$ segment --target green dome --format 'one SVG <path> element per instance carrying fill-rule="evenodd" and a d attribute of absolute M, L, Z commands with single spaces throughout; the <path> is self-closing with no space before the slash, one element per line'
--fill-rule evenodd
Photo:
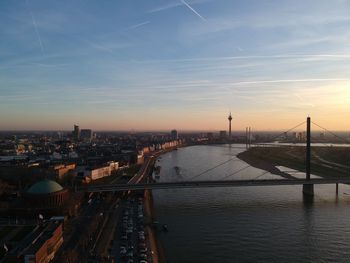
<path fill-rule="evenodd" d="M 45 180 L 37 182 L 28 189 L 27 193 L 32 194 L 48 194 L 56 192 L 63 190 L 62 186 L 57 183 L 57 182 L 50 180 Z"/>

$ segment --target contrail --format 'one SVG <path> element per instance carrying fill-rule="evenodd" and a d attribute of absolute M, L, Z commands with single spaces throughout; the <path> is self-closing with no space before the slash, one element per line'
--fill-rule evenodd
<path fill-rule="evenodd" d="M 180 0 L 184 5 L 188 7 L 191 11 L 203 20 L 205 21 L 207 20 L 203 17 L 195 10 L 184 0 Z"/>
<path fill-rule="evenodd" d="M 146 21 L 144 22 L 130 26 L 125 29 L 126 30 L 130 30 L 135 29 L 142 26 L 146 25 L 150 23 L 150 21 Z"/>
<path fill-rule="evenodd" d="M 39 44 L 41 48 L 42 54 L 44 54 L 44 48 L 42 42 L 41 37 L 38 30 L 37 26 L 36 21 L 32 12 L 31 11 L 28 1 L 29 0 L 26 0 L 26 1 L 30 15 L 31 15 L 32 21 L 34 28 L 35 31 L 38 39 Z"/>

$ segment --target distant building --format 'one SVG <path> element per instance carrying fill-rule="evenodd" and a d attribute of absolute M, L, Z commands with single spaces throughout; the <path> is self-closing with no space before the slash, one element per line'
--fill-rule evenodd
<path fill-rule="evenodd" d="M 306 132 L 305 131 L 303 132 L 298 132 L 297 135 L 297 140 L 300 141 L 305 141 L 306 139 Z"/>
<path fill-rule="evenodd" d="M 87 182 L 93 181 L 101 178 L 110 176 L 111 175 L 113 171 L 117 171 L 119 167 L 119 163 L 118 162 L 110 161 L 107 166 L 97 167 L 92 168 L 84 167 L 78 167 L 77 170 L 77 176 Z"/>
<path fill-rule="evenodd" d="M 78 125 L 74 125 L 74 129 L 72 133 L 73 137 L 74 140 L 77 141 L 80 139 L 80 132 L 79 127 Z"/>
<path fill-rule="evenodd" d="M 71 171 L 75 169 L 76 165 L 74 163 L 72 164 L 59 164 L 54 166 L 53 168 L 55 172 L 55 174 L 58 179 L 62 179 L 63 178 L 67 175 L 69 171 Z"/>
<path fill-rule="evenodd" d="M 171 139 L 173 140 L 177 140 L 178 138 L 178 134 L 177 129 L 176 131 L 175 129 L 171 131 Z"/>
<path fill-rule="evenodd" d="M 219 135 L 221 139 L 223 139 L 227 138 L 227 132 L 224 130 L 223 130 L 219 132 Z"/>
<path fill-rule="evenodd" d="M 214 134 L 212 132 L 208 132 L 207 135 L 208 140 L 209 139 L 213 139 L 214 138 Z"/>
<path fill-rule="evenodd" d="M 85 141 L 91 141 L 93 137 L 93 133 L 91 129 L 81 129 L 80 134 L 80 139 L 81 139 Z"/>

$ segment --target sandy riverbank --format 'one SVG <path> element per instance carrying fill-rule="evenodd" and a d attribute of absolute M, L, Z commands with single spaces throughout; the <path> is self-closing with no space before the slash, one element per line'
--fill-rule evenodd
<path fill-rule="evenodd" d="M 237 157 L 248 164 L 256 168 L 264 170 L 269 172 L 272 174 L 278 175 L 288 179 L 294 179 L 294 177 L 286 173 L 281 171 L 277 168 L 276 169 L 276 164 L 272 163 L 273 162 L 266 161 L 258 157 L 253 154 L 251 154 L 250 150 L 249 150 L 238 154 Z"/>
<path fill-rule="evenodd" d="M 278 170 L 275 166 L 284 166 L 301 172 L 305 172 L 305 147 L 293 147 L 287 146 L 285 147 L 254 147 L 237 155 L 237 157 L 254 167 L 262 169 L 281 176 L 288 179 L 292 177 L 289 175 Z M 327 178 L 343 176 L 348 176 L 350 169 L 348 162 L 350 154 L 350 148 L 340 147 L 312 147 L 311 170 L 312 174 L 322 177 Z"/>

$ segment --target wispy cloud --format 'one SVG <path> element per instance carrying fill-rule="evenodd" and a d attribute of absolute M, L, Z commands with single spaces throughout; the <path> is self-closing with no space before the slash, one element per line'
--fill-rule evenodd
<path fill-rule="evenodd" d="M 196 15 L 203 20 L 206 21 L 206 19 L 201 15 L 193 8 L 184 0 L 179 0 L 187 7 Z"/>
<path fill-rule="evenodd" d="M 230 83 L 233 85 L 256 85 L 261 84 L 284 83 L 303 82 L 323 82 L 342 81 L 350 81 L 350 78 L 312 78 L 308 79 L 285 79 L 265 80 L 260 80 L 246 81 L 242 81 Z"/>
<path fill-rule="evenodd" d="M 141 27 L 150 23 L 150 21 L 146 21 L 144 22 L 132 25 L 126 28 L 125 31 L 131 30 L 134 29 Z"/>
<path fill-rule="evenodd" d="M 331 60 L 345 59 L 346 60 L 350 59 L 350 54 L 282 54 L 278 55 L 258 55 L 236 56 L 209 57 L 185 58 L 168 59 L 150 60 L 133 60 L 134 62 L 139 63 L 163 63 L 167 62 L 168 63 L 187 62 L 192 63 L 190 62 L 217 61 L 241 60 L 266 60 L 295 59 L 299 59 L 303 61 L 311 59 L 324 60 L 324 61 Z"/>
<path fill-rule="evenodd" d="M 38 30 L 37 24 L 34 16 L 32 11 L 31 10 L 28 0 L 26 0 L 26 1 L 30 15 L 31 15 L 32 23 L 37 37 L 42 53 L 43 55 L 44 53 L 44 49 L 40 34 Z"/>
<path fill-rule="evenodd" d="M 307 102 L 301 97 L 303 96 L 301 96 L 297 93 L 295 93 L 294 96 L 300 101 L 300 105 L 312 107 L 313 107 L 314 109 L 315 105 L 314 103 Z"/>

